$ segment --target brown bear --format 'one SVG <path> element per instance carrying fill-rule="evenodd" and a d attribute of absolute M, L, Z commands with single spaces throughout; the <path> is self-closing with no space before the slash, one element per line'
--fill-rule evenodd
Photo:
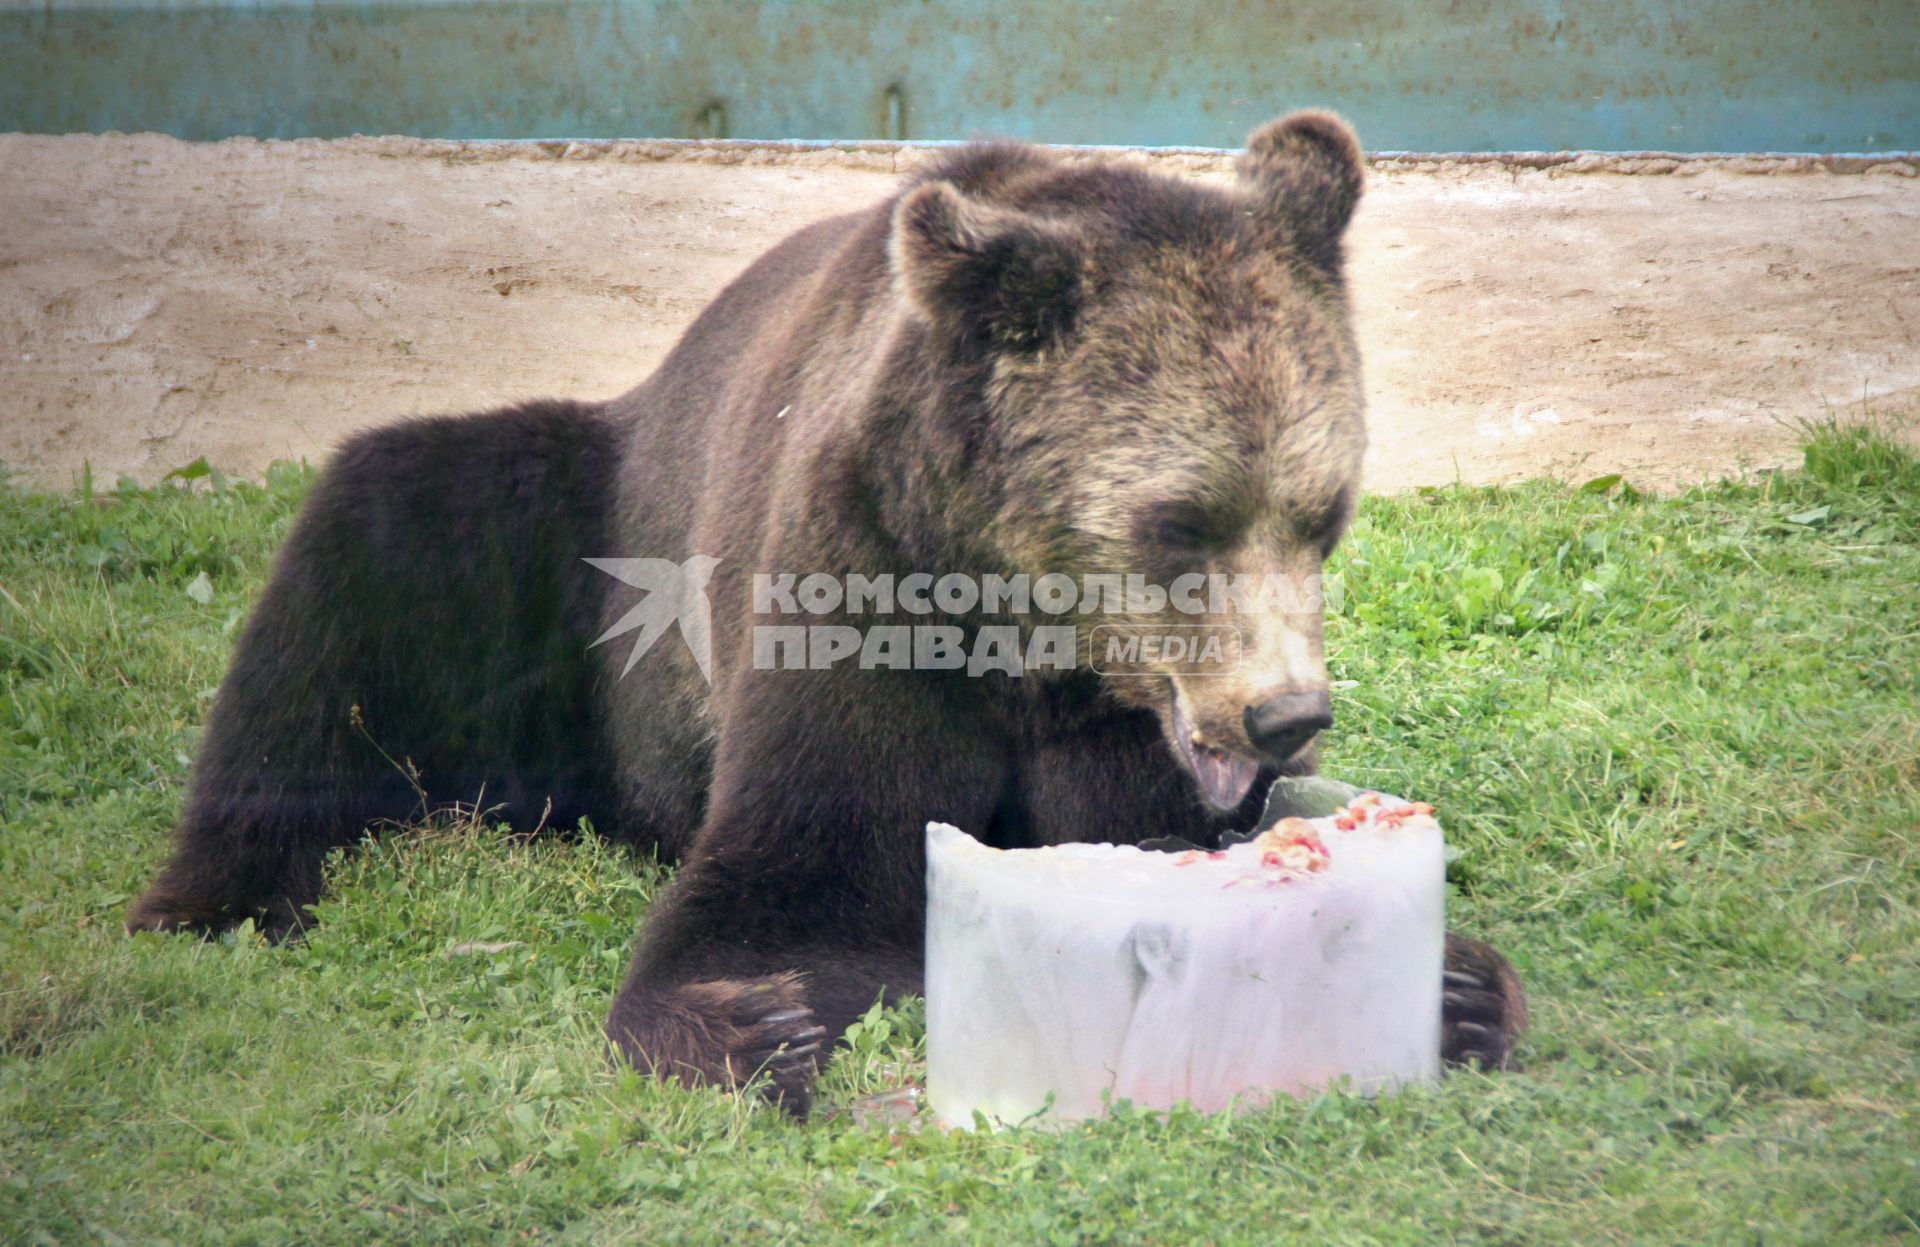
<path fill-rule="evenodd" d="M 327 851 L 419 809 L 419 794 L 486 802 L 518 826 L 593 826 L 680 866 L 654 909 L 606 1029 L 619 1054 L 663 1076 L 736 1085 L 760 1073 L 787 1109 L 805 1114 L 824 1047 L 877 999 L 920 990 L 924 931 L 923 827 L 947 820 L 998 846 L 1179 837 L 1204 844 L 1251 825 L 1275 776 L 1312 770 L 1314 737 L 1332 723 L 1317 601 L 1266 599 L 1259 610 L 1192 596 L 1180 625 L 1233 629 L 1235 662 L 1205 676 L 1134 646 L 1098 663 L 1090 633 L 1138 637 L 1165 622 L 1152 592 L 1061 597 L 1044 586 L 1255 576 L 1311 583 L 1353 513 L 1364 441 L 1361 382 L 1343 283 L 1342 237 L 1362 187 L 1362 153 L 1344 122 L 1301 112 L 1256 131 L 1228 188 L 1013 145 L 971 145 L 930 163 L 885 204 L 803 229 L 758 261 L 707 308 L 649 381 L 607 404 L 539 403 L 483 415 L 413 421 L 352 439 L 327 469 L 295 525 L 215 704 L 167 865 L 128 917 L 130 929 L 214 929 L 251 917 L 277 935 L 307 922 Z M 1525 1021 L 1525 1002 L 1508 964 L 1484 945 L 1449 941 L 1443 1056 L 1500 1067 Z M 847 586 L 898 575 L 901 662 L 848 657 L 881 601 Z M 1008 585 L 1029 576 L 1034 594 L 969 594 L 951 573 Z M 1067 661 L 1023 661 L 1065 626 Z"/>

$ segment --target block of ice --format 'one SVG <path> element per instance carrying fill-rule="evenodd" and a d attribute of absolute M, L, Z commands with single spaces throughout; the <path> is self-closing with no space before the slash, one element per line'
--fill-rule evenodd
<path fill-rule="evenodd" d="M 978 1112 L 993 1124 L 1058 1124 L 1103 1114 L 1103 1095 L 1161 1109 L 1185 1099 L 1204 1111 L 1220 1110 L 1238 1095 L 1302 1094 L 1346 1076 L 1357 1089 L 1371 1091 L 1437 1076 L 1444 935 L 1442 830 L 1421 808 L 1387 797 L 1368 811 L 1285 821 L 1260 839 L 1216 853 L 1166 853 L 1108 844 L 993 850 L 945 823 L 928 825 L 927 1008 L 930 1104 L 943 1121 L 966 1128 Z"/>

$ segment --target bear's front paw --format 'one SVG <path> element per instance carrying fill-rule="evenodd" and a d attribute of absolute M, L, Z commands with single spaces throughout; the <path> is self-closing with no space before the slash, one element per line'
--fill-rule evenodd
<path fill-rule="evenodd" d="M 130 935 L 145 931 L 160 933 L 189 932 L 210 936 L 235 924 L 237 920 L 231 917 L 224 908 L 209 902 L 191 900 L 156 885 L 142 895 L 130 908 L 125 919 L 125 927 Z"/>
<path fill-rule="evenodd" d="M 1475 1064 L 1488 1071 L 1510 1068 L 1514 1045 L 1529 1024 L 1525 994 L 1509 961 L 1489 945 L 1450 933 L 1446 939 L 1443 981 L 1442 1060 L 1451 1065 Z"/>
<path fill-rule="evenodd" d="M 808 1116 L 826 1032 L 805 1002 L 798 975 L 786 974 L 751 980 L 709 981 L 656 991 L 625 989 L 616 1003 L 607 1028 L 609 1037 L 630 1064 L 690 1086 L 707 1084 L 739 1089 L 764 1076 L 763 1091 L 776 1105 L 799 1119 Z"/>
<path fill-rule="evenodd" d="M 150 931 L 160 933 L 188 932 L 211 938 L 251 918 L 260 934 L 273 943 L 299 937 L 314 920 L 306 906 L 288 896 L 280 898 L 262 909 L 190 899 L 156 884 L 131 906 L 124 921 L 129 934 Z"/>

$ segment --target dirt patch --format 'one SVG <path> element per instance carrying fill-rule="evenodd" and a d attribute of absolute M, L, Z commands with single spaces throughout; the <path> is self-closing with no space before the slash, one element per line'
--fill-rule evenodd
<path fill-rule="evenodd" d="M 920 152 L 872 144 L 828 153 L 754 145 L 432 143 L 403 139 L 192 144 L 158 136 L 7 136 L 0 150 L 0 461 L 46 484 L 64 484 L 89 461 L 97 477 L 155 477 L 197 457 L 248 474 L 276 458 L 322 459 L 344 434 L 407 414 L 469 409 L 536 395 L 610 397 L 644 378 L 707 300 L 763 250 L 801 225 L 881 198 Z M 1615 472 L 1657 486 L 1780 462 L 1791 453 L 1793 420 L 1912 404 L 1920 393 L 1920 182 L 1911 166 L 1664 159 L 1636 162 L 1379 161 L 1353 235 L 1354 293 L 1371 394 L 1373 487 Z M 1226 177 L 1220 157 L 1179 152 L 1153 159 L 1194 178 Z"/>

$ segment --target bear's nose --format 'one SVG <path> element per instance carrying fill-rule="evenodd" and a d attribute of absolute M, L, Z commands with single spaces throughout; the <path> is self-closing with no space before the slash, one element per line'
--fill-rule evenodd
<path fill-rule="evenodd" d="M 1246 707 L 1243 718 L 1248 738 L 1260 751 L 1277 761 L 1284 762 L 1296 753 L 1316 734 L 1331 727 L 1333 721 L 1330 694 L 1325 688 L 1312 692 L 1292 692 L 1280 694 L 1259 705 Z"/>

